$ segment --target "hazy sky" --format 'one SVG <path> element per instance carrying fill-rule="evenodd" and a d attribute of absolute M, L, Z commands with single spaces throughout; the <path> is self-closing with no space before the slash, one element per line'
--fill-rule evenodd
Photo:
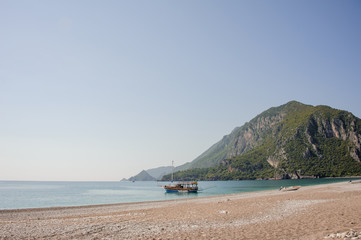
<path fill-rule="evenodd" d="M 0 0 L 0 180 L 119 180 L 136 174 L 142 170 L 171 164 L 172 159 L 178 165 L 191 161 L 237 126 L 240 126 L 268 108 L 294 100 L 313 105 L 327 105 L 351 112 L 361 118 L 361 1 L 209 1 L 110 1 L 64 1 L 36 1 Z"/>

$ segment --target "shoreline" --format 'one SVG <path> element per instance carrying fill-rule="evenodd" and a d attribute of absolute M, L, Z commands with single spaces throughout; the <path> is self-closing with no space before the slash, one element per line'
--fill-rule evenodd
<path fill-rule="evenodd" d="M 182 198 L 162 200 L 147 201 L 131 202 L 118 203 L 102 204 L 83 205 L 75 206 L 58 206 L 50 207 L 30 208 L 8 209 L 0 209 L 0 214 L 3 213 L 10 212 L 8 213 L 15 212 L 23 212 L 44 211 L 60 210 L 75 209 L 82 209 L 82 208 L 86 209 L 91 208 L 114 207 L 129 206 L 133 205 L 158 203 L 177 202 L 187 201 L 192 200 L 209 198 L 209 199 L 221 197 L 224 197 L 242 194 L 243 195 L 250 193 L 257 193 L 270 192 L 277 191 L 274 189 L 272 190 L 262 190 L 247 192 L 236 193 L 232 193 L 216 195 L 196 197 Z M 327 184 L 318 184 L 321 185 L 329 185 Z M 313 186 L 317 186 L 319 185 L 315 185 Z"/>
<path fill-rule="evenodd" d="M 139 201 L 131 202 L 106 203 L 95 204 L 85 205 L 75 205 L 53 206 L 38 207 L 18 208 L 10 208 L 0 209 L 0 213 L 4 211 L 24 211 L 22 210 L 28 211 L 32 211 L 44 209 L 47 210 L 59 210 L 67 208 L 88 208 L 95 207 L 110 206 L 114 206 L 128 204 L 145 203 L 152 202 L 156 203 L 158 202 L 183 200 L 195 198 L 205 198 L 221 196 L 237 194 L 242 194 L 258 192 L 269 191 L 273 191 L 278 188 L 273 189 L 258 190 L 247 192 L 234 193 L 230 193 L 215 195 L 202 196 L 190 197 L 170 199 L 160 200 Z M 356 179 L 361 180 L 361 176 L 352 176 L 350 177 L 328 177 L 322 179 L 345 179 L 344 183 L 349 181 Z M 323 185 L 334 184 L 333 183 L 324 183 L 312 185 L 307 185 L 301 187 L 306 187 Z M 249 181 L 264 181 L 266 180 L 246 180 Z M 202 181 L 205 182 L 218 182 L 216 181 Z M 268 179 L 267 181 L 271 180 L 280 180 L 278 179 Z M 53 181 L 56 182 L 64 182 L 62 181 Z M 158 183 L 160 181 L 153 181 Z M 285 180 L 291 180 L 290 178 Z M 341 181 L 335 183 L 341 183 Z M 301 178 L 297 180 L 302 180 Z M 304 180 L 309 180 L 308 178 Z M 48 182 L 47 180 L 43 182 Z M 234 180 L 229 180 L 232 181 Z M 30 181 L 25 181 L 28 182 Z"/>
<path fill-rule="evenodd" d="M 361 231 L 361 184 L 351 184 L 347 182 L 303 186 L 299 190 L 291 192 L 272 190 L 190 198 L 142 202 L 63 207 L 0 210 L 0 239 L 145 239 L 322 239 L 333 234 L 354 230 Z"/>

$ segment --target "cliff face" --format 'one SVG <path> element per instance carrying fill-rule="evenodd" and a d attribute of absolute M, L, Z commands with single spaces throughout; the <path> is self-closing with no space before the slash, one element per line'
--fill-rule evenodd
<path fill-rule="evenodd" d="M 260 171 L 271 178 L 271 172 L 274 177 L 290 178 L 299 178 L 303 176 L 330 176 L 361 175 L 361 120 L 348 112 L 334 109 L 326 106 L 312 106 L 293 101 L 284 105 L 270 109 L 262 113 L 241 127 L 235 128 L 232 132 L 201 155 L 192 162 L 180 167 L 175 170 L 182 170 L 192 168 L 206 168 L 219 166 L 213 175 L 207 174 L 217 179 L 217 174 L 233 178 L 243 172 L 252 171 L 250 172 Z M 255 173 L 252 177 L 258 177 Z"/>
<path fill-rule="evenodd" d="M 289 114 L 286 119 L 293 123 L 298 122 L 298 124 L 294 124 L 292 128 L 282 121 L 279 127 L 280 131 L 275 134 L 272 139 L 277 142 L 274 153 L 269 155 L 268 159 L 268 163 L 279 170 L 282 169 L 283 173 L 293 178 L 299 178 L 303 175 L 322 176 L 334 176 L 357 175 L 361 175 L 361 165 L 360 161 L 361 157 L 361 120 L 348 112 L 334 109 L 324 106 L 317 106 L 309 109 L 305 112 L 298 112 L 298 114 L 303 113 L 303 117 L 297 119 L 294 113 Z"/>
<path fill-rule="evenodd" d="M 351 113 L 348 113 L 346 117 L 335 118 L 331 118 L 325 119 L 320 116 L 311 116 L 309 123 L 307 127 L 306 132 L 307 139 L 318 156 L 320 155 L 315 144 L 315 138 L 321 138 L 319 137 L 328 138 L 336 138 L 350 143 L 348 150 L 351 156 L 355 161 L 360 162 L 361 150 L 361 136 L 359 123 L 358 119 L 354 117 Z"/>
<path fill-rule="evenodd" d="M 285 114 L 282 112 L 278 112 L 274 115 L 268 116 L 259 116 L 254 119 L 249 123 L 239 130 L 236 135 L 231 142 L 231 146 L 228 153 L 227 152 L 226 158 L 231 158 L 240 155 L 257 146 L 260 145 L 267 135 L 272 131 L 274 127 L 282 121 Z"/>
<path fill-rule="evenodd" d="M 225 135 L 221 140 L 212 146 L 198 157 L 191 162 L 175 168 L 175 171 L 179 171 L 194 168 L 206 168 L 215 166 L 220 164 L 222 160 L 234 157 L 240 155 L 257 146 L 262 142 L 269 131 L 271 131 L 275 125 L 282 121 L 285 114 L 282 110 L 282 106 L 278 108 L 272 108 L 256 117 L 241 127 L 236 127 L 229 135 Z"/>
<path fill-rule="evenodd" d="M 277 127 L 280 122 L 282 122 L 287 113 L 296 107 L 293 105 L 299 105 L 303 107 L 309 107 L 294 101 L 279 107 L 272 108 L 260 114 L 249 122 L 240 127 L 236 127 L 230 134 L 225 136 L 218 142 L 212 146 L 198 157 L 191 162 L 178 167 L 175 169 L 176 171 L 189 169 L 190 168 L 203 168 L 215 166 L 221 163 L 225 159 L 231 158 L 242 154 L 260 145 L 270 132 L 275 131 L 274 127 Z"/>

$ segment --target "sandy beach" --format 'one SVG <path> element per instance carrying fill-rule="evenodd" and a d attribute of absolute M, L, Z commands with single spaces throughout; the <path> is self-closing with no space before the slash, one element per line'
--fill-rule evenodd
<path fill-rule="evenodd" d="M 208 197 L 152 202 L 72 207 L 12 210 L 0 210 L 0 239 L 361 239 L 361 184 L 351 184 L 347 182 L 303 187 L 297 191 L 285 192 L 276 190 Z"/>

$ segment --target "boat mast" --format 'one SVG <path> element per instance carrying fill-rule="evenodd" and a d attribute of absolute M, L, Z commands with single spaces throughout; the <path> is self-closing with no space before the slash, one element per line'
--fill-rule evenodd
<path fill-rule="evenodd" d="M 173 182 L 174 174 L 174 162 L 172 159 L 172 169 L 171 182 Z"/>

